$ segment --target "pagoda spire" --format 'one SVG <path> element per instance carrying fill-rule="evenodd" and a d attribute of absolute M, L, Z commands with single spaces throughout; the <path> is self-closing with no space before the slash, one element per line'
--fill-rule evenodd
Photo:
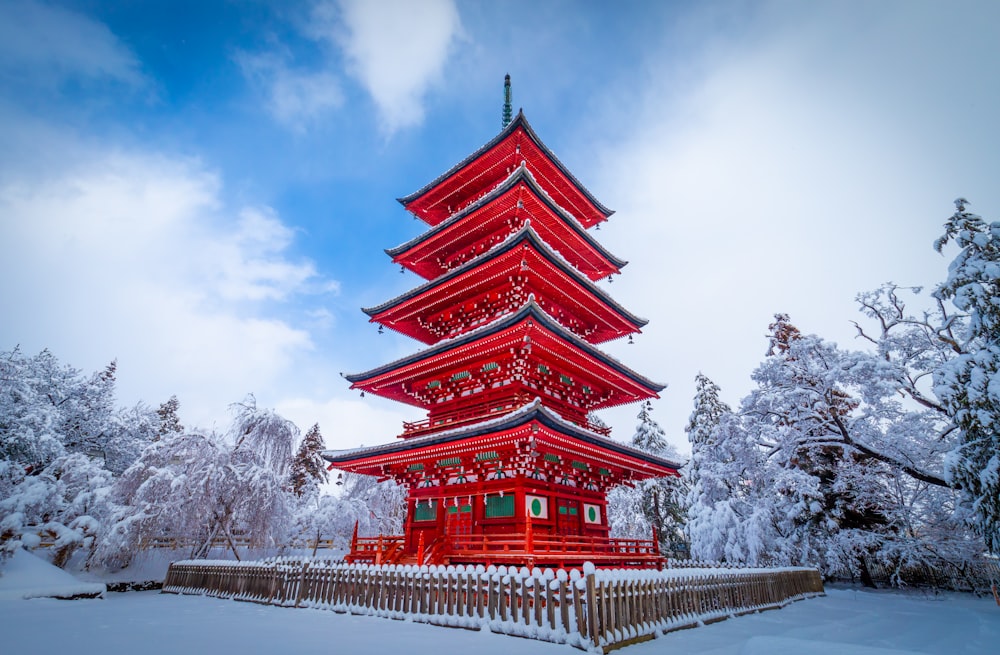
<path fill-rule="evenodd" d="M 502 124 L 501 129 L 506 129 L 512 119 L 512 106 L 511 85 L 510 74 L 505 74 L 504 93 L 504 101 L 502 117 Z"/>

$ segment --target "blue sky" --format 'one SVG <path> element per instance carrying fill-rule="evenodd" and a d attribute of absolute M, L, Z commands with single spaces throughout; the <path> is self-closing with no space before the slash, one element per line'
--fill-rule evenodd
<path fill-rule="evenodd" d="M 337 2 L 0 2 L 0 349 L 51 350 L 65 362 L 91 372 L 118 358 L 120 402 L 158 404 L 176 393 L 188 425 L 225 427 L 227 406 L 249 392 L 306 428 L 318 421 L 331 448 L 389 441 L 416 410 L 348 391 L 338 373 L 363 371 L 417 349 L 417 344 L 392 333 L 379 336 L 358 308 L 377 304 L 419 283 L 381 252 L 414 237 L 422 228 L 394 199 L 416 190 L 494 136 L 500 128 L 503 75 L 512 74 L 514 98 L 546 144 L 615 215 L 595 236 L 629 264 L 607 290 L 649 324 L 633 345 L 610 343 L 605 349 L 653 380 L 670 384 L 653 414 L 680 447 L 698 370 L 715 379 L 732 405 L 750 389 L 749 374 L 767 349 L 764 335 L 774 312 L 788 312 L 799 327 L 853 348 L 854 295 L 887 281 L 928 287 L 943 278 L 948 261 L 930 248 L 959 194 L 988 220 L 999 218 L 1000 92 L 1000 6 L 993 2 Z M 637 406 L 604 413 L 619 439 L 630 438 Z"/>

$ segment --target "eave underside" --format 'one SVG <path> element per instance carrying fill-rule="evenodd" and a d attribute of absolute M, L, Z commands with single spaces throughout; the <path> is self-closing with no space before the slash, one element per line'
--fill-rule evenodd
<path fill-rule="evenodd" d="M 441 487 L 469 483 L 490 483 L 497 480 L 531 479 L 602 491 L 615 485 L 655 477 L 678 475 L 679 465 L 566 424 L 538 405 L 520 415 L 482 426 L 346 452 L 326 451 L 323 456 L 334 468 L 392 479 L 412 487 Z"/>
<path fill-rule="evenodd" d="M 521 229 L 530 221 L 536 232 L 546 244 L 590 279 L 596 280 L 619 272 L 628 262 L 611 254 L 585 230 L 575 218 L 567 215 L 543 195 L 530 174 L 514 174 L 502 185 L 471 207 L 458 213 L 410 241 L 386 251 L 396 263 L 427 279 L 433 279 L 485 252 Z"/>
<path fill-rule="evenodd" d="M 533 231 L 533 226 L 526 226 L 518 236 L 466 265 L 377 307 L 363 310 L 376 322 L 428 344 L 456 336 L 521 307 L 532 294 L 541 306 L 571 332 L 591 343 L 600 343 L 639 331 L 646 321 L 632 315 L 548 248 Z"/>
<path fill-rule="evenodd" d="M 345 376 L 354 388 L 402 402 L 431 409 L 440 405 L 474 405 L 477 401 L 476 394 L 508 390 L 510 394 L 516 393 L 537 395 L 575 415 L 602 408 L 654 397 L 665 386 L 650 381 L 565 330 L 532 301 L 520 311 L 461 337 L 444 342 L 414 355 L 362 374 Z"/>

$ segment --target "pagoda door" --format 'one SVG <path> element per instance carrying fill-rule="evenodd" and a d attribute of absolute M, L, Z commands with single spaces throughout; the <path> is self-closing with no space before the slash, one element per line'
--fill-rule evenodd
<path fill-rule="evenodd" d="M 462 537 L 467 537 L 471 535 L 472 531 L 472 508 L 470 504 L 462 504 L 457 506 L 451 506 L 447 507 L 446 522 L 447 522 L 446 529 L 449 538 Z"/>
<path fill-rule="evenodd" d="M 571 499 L 557 499 L 557 533 L 561 536 L 575 536 L 581 534 L 580 525 L 579 502 Z"/>

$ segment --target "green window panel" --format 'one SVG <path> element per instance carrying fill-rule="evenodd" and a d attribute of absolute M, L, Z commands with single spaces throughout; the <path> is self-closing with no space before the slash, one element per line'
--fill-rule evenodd
<path fill-rule="evenodd" d="M 499 459 L 498 453 L 494 451 L 485 451 L 476 454 L 476 461 L 487 461 L 492 460 Z"/>
<path fill-rule="evenodd" d="M 441 468 L 448 467 L 458 466 L 462 463 L 460 457 L 449 457 L 437 461 L 436 465 Z"/>
<path fill-rule="evenodd" d="M 571 462 L 571 466 L 576 469 L 583 470 L 585 471 L 589 469 L 587 464 L 579 461 L 573 460 Z"/>
<path fill-rule="evenodd" d="M 416 504 L 414 518 L 415 521 L 432 521 L 437 519 L 437 506 L 436 501 L 427 501 L 425 502 L 419 502 Z"/>
<path fill-rule="evenodd" d="M 514 496 L 509 495 L 507 496 L 486 496 L 485 518 L 514 517 Z"/>
<path fill-rule="evenodd" d="M 424 464 L 420 463 L 416 463 L 409 465 L 408 470 L 409 471 L 420 471 L 424 469 Z"/>
<path fill-rule="evenodd" d="M 544 456 L 545 461 L 556 463 L 560 462 L 559 456 L 550 453 L 546 453 Z"/>

